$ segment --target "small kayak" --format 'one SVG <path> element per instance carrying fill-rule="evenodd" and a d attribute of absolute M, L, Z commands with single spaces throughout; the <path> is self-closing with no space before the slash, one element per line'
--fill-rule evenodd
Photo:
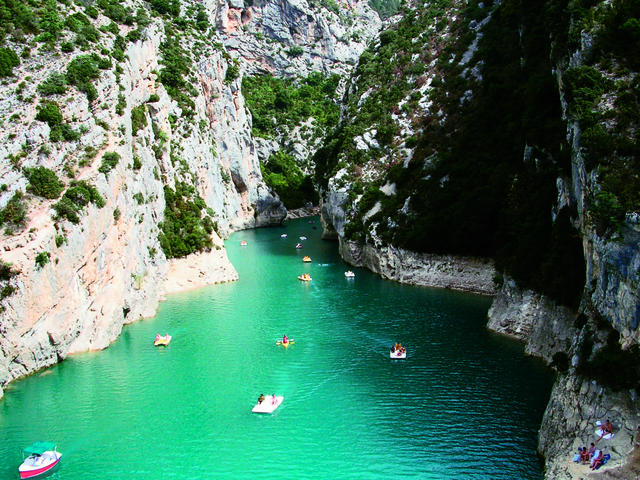
<path fill-rule="evenodd" d="M 267 396 L 261 403 L 257 403 L 252 409 L 252 413 L 271 413 L 277 409 L 282 403 L 284 398 L 283 396 L 275 396 Z"/>
<path fill-rule="evenodd" d="M 308 256 L 304 256 L 302 260 L 303 262 L 307 263 L 312 262 L 311 258 Z"/>
<path fill-rule="evenodd" d="M 170 342 L 172 338 L 172 336 L 168 334 L 167 334 L 163 336 L 157 335 L 154 341 L 154 346 L 158 346 L 165 345 L 163 346 L 169 345 Z"/>
<path fill-rule="evenodd" d="M 280 340 L 276 341 L 276 345 L 279 346 L 281 345 L 282 347 L 287 348 L 288 348 L 289 345 L 295 344 L 295 342 L 293 339 L 289 339 L 287 342 L 283 342 Z"/>

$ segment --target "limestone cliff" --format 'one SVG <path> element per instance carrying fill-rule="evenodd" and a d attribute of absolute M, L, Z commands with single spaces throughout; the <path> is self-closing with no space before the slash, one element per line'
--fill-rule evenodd
<path fill-rule="evenodd" d="M 372 15 L 365 2 L 347 3 L 334 12 L 302 2 L 260 2 L 249 8 L 230 2 L 153 2 L 149 4 L 104 2 L 95 8 L 66 3 L 58 13 L 46 13 L 57 22 L 53 36 L 7 29 L 9 49 L 24 53 L 9 73 L 12 77 L 0 87 L 0 115 L 4 122 L 0 159 L 0 222 L 4 221 L 0 255 L 3 267 L 0 321 L 0 394 L 7 382 L 57 362 L 74 352 L 104 348 L 116 339 L 125 323 L 153 314 L 164 294 L 238 278 L 227 258 L 222 241 L 232 230 L 279 224 L 287 212 L 262 179 L 257 148 L 251 133 L 251 121 L 239 86 L 245 70 L 346 72 L 361 50 L 348 44 L 358 32 L 358 25 L 342 26 L 336 19 Z M 195 225 L 197 238 L 182 234 L 177 256 L 188 241 L 211 245 L 184 258 L 167 259 L 172 233 L 167 229 L 181 209 L 198 209 L 201 223 Z M 45 166 L 62 187 L 49 198 L 38 194 L 27 172 Z M 294 62 L 282 50 L 299 45 Z M 27 40 L 39 48 L 28 53 Z"/>
<path fill-rule="evenodd" d="M 571 450 L 594 439 L 595 422 L 611 415 L 618 436 L 606 443 L 616 459 L 607 470 L 619 478 L 629 478 L 631 438 L 639 420 L 638 327 L 640 319 L 638 196 L 637 150 L 637 119 L 623 113 L 638 108 L 638 63 L 631 51 L 639 36 L 627 36 L 627 20 L 640 14 L 636 5 L 625 1 L 591 3 L 575 11 L 560 2 L 529 1 L 525 9 L 519 2 L 505 1 L 489 6 L 482 2 L 452 2 L 413 6 L 411 23 L 403 18 L 381 34 L 379 40 L 362 55 L 346 93 L 341 122 L 316 155 L 322 194 L 322 220 L 326 238 L 338 238 L 343 258 L 394 279 L 417 278 L 415 257 L 407 268 L 399 258 L 434 254 L 493 258 L 503 278 L 490 310 L 488 328 L 524 341 L 526 353 L 539 356 L 560 373 L 541 427 L 539 451 L 545 458 L 547 478 L 581 478 L 587 475 L 571 466 Z"/>

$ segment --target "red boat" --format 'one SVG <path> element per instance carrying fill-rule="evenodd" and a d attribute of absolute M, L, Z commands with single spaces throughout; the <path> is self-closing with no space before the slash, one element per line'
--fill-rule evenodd
<path fill-rule="evenodd" d="M 28 455 L 19 468 L 20 478 L 22 479 L 35 477 L 45 473 L 53 469 L 59 462 L 62 454 L 56 451 L 56 445 L 51 442 L 36 442 L 23 450 L 23 454 Z"/>

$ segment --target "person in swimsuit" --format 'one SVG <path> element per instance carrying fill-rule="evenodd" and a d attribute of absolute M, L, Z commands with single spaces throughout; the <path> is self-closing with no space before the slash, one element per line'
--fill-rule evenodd
<path fill-rule="evenodd" d="M 601 435 L 599 439 L 596 441 L 598 441 L 608 434 L 611 434 L 613 430 L 613 426 L 608 418 L 603 425 L 601 427 Z"/>
<path fill-rule="evenodd" d="M 263 394 L 259 394 L 261 395 L 258 398 L 258 404 L 260 404 L 264 401 L 265 397 Z"/>
<path fill-rule="evenodd" d="M 590 461 L 590 456 L 589 451 L 586 447 L 586 446 L 582 448 L 579 459 L 581 463 L 586 464 L 588 464 Z"/>

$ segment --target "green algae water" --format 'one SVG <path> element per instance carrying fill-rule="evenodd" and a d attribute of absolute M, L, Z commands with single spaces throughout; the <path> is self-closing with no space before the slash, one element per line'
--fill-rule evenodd
<path fill-rule="evenodd" d="M 228 255 L 240 274 L 240 281 L 175 295 L 163 302 L 156 317 L 127 326 L 118 340 L 105 351 L 72 356 L 59 365 L 11 384 L 0 404 L 0 478 L 17 478 L 21 448 L 37 440 L 55 441 L 63 455 L 59 468 L 49 478 L 70 479 L 249 479 L 284 476 L 296 479 L 387 479 L 391 477 L 422 479 L 541 479 L 543 472 L 536 456 L 537 430 L 550 392 L 552 376 L 540 363 L 523 355 L 522 345 L 488 332 L 485 327 L 489 299 L 460 293 L 398 285 L 356 268 L 354 280 L 343 277 L 347 266 L 340 260 L 335 243 L 321 241 L 318 219 L 289 222 L 285 228 L 237 232 L 227 240 Z M 271 416 L 250 413 L 259 393 L 284 395 L 284 402 Z M 389 346 L 399 340 L 407 349 L 407 360 L 389 359 Z M 153 347 L 155 333 L 174 335 L 169 347 Z M 287 349 L 274 344 L 285 333 L 296 342 Z M 306 284 L 296 279 L 304 271 L 314 279 Z M 314 262 L 305 265 L 302 256 L 309 255 Z"/>

